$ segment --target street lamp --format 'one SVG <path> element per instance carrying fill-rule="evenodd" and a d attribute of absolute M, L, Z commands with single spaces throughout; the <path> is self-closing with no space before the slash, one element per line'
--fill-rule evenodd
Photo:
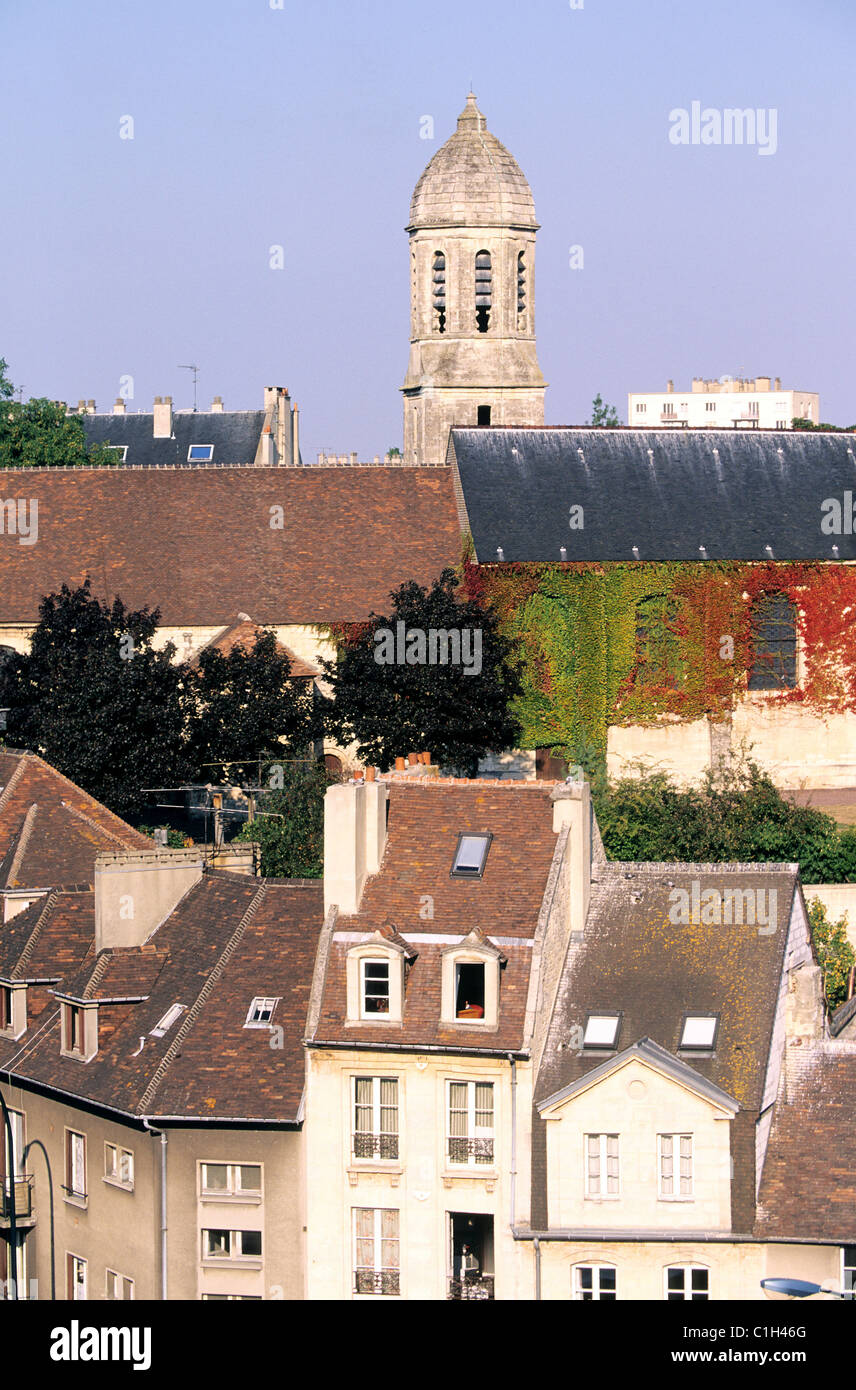
<path fill-rule="evenodd" d="M 11 1196 L 10 1217 L 10 1245 L 12 1275 L 9 1285 L 11 1292 L 11 1301 L 18 1300 L 18 1255 L 16 1206 L 17 1202 L 16 1183 L 16 1166 L 14 1148 L 14 1133 L 8 1108 L 1 1091 L 0 1093 L 0 1107 L 2 1107 L 7 1153 L 7 1173 L 4 1181 L 9 1183 Z"/>
<path fill-rule="evenodd" d="M 52 1172 L 47 1150 L 41 1140 L 36 1139 L 29 1142 L 24 1149 L 21 1162 L 23 1168 L 29 1151 L 36 1146 L 41 1150 L 45 1160 L 47 1169 L 49 1190 L 50 1212 L 51 1269 L 51 1300 L 56 1301 L 55 1258 L 54 1210 L 54 1196 Z"/>
<path fill-rule="evenodd" d="M 803 1280 L 782 1277 L 780 1278 L 767 1278 L 760 1281 L 762 1287 L 768 1296 L 777 1296 L 799 1298 L 803 1298 L 819 1294 L 825 1294 L 844 1299 L 848 1299 L 848 1294 L 840 1291 L 825 1288 L 821 1285 Z"/>

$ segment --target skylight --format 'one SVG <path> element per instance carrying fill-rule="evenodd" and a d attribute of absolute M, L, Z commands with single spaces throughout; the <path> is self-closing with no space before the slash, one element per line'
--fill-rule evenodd
<path fill-rule="evenodd" d="M 172 1006 L 163 1016 L 155 1027 L 151 1031 L 151 1036 L 158 1037 L 163 1037 L 175 1023 L 184 1011 L 186 1006 L 178 1003 Z"/>
<path fill-rule="evenodd" d="M 491 833 L 474 835 L 461 833 L 459 837 L 450 876 L 473 878 L 480 878 L 483 874 L 488 851 L 493 837 Z"/>
<path fill-rule="evenodd" d="M 192 462 L 211 461 L 213 457 L 214 448 L 213 444 L 191 444 L 188 450 L 187 461 Z"/>
<path fill-rule="evenodd" d="M 709 1050 L 714 1047 L 718 1025 L 718 1016 L 705 1016 L 687 1015 L 684 1019 L 679 1047 L 683 1049 L 700 1049 Z"/>
<path fill-rule="evenodd" d="M 587 1048 L 603 1048 L 612 1049 L 616 1047 L 620 1026 L 621 1014 L 611 1014 L 609 1015 L 589 1015 L 586 1021 L 583 1042 L 583 1046 Z"/>
<path fill-rule="evenodd" d="M 251 1003 L 244 1027 L 268 1028 L 270 1025 L 275 1008 L 279 1001 L 278 997 L 255 997 Z"/>

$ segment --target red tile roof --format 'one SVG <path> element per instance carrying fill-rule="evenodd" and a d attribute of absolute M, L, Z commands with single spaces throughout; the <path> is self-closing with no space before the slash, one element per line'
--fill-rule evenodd
<path fill-rule="evenodd" d="M 5 470 L 6 495 L 38 500 L 38 544 L 5 543 L 0 599 L 0 624 L 35 624 L 41 597 L 65 583 L 76 586 L 89 574 L 95 594 L 111 599 L 118 594 L 130 607 L 159 606 L 166 626 L 231 624 L 242 610 L 266 625 L 365 621 L 373 609 L 383 613 L 391 590 L 411 578 L 425 584 L 460 558 L 461 539 L 449 468 L 312 467 L 301 468 L 49 469 Z"/>

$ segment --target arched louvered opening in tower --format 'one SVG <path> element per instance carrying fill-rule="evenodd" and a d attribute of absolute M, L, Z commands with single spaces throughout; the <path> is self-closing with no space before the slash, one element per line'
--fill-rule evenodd
<path fill-rule="evenodd" d="M 486 333 L 489 328 L 492 303 L 492 264 L 490 252 L 483 250 L 477 254 L 475 264 L 475 290 L 476 320 L 477 328 L 480 333 Z"/>
<path fill-rule="evenodd" d="M 517 303 L 518 327 L 522 328 L 525 323 L 526 309 L 526 280 L 527 272 L 525 256 L 525 252 L 521 251 L 518 256 L 517 263 Z"/>
<path fill-rule="evenodd" d="M 433 267 L 433 295 L 432 299 L 435 330 L 441 334 L 445 332 L 446 320 L 446 260 L 444 252 L 438 251 L 434 254 Z"/>

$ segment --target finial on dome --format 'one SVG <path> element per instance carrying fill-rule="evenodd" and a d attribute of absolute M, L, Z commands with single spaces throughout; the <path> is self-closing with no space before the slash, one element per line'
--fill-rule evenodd
<path fill-rule="evenodd" d="M 485 118 L 478 107 L 476 97 L 471 90 L 467 98 L 465 109 L 458 118 L 458 130 L 474 128 L 480 130 L 487 128 Z"/>

